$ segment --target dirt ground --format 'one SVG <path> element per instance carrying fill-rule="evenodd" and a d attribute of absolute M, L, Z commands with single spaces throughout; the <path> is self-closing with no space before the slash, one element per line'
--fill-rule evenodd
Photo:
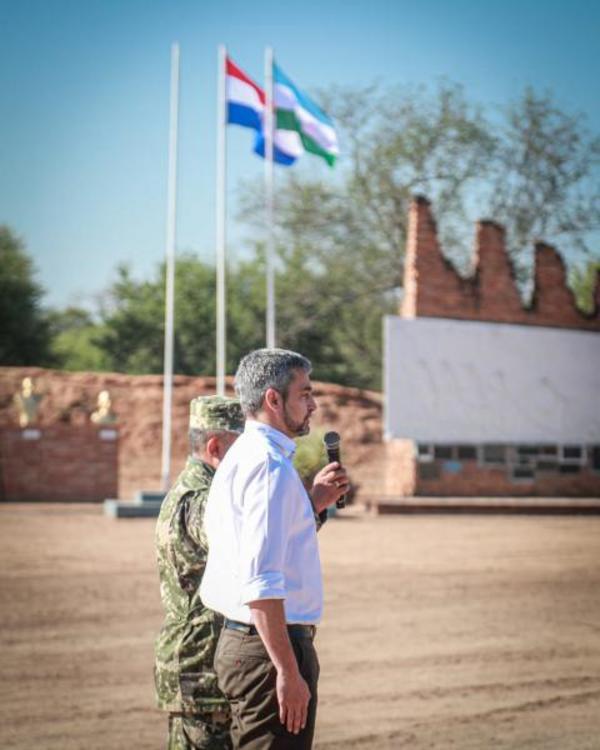
<path fill-rule="evenodd" d="M 600 518 L 435 516 L 371 517 L 351 508 L 344 519 L 333 519 L 320 534 L 327 611 L 317 637 L 322 673 L 316 747 L 325 750 L 390 748 L 478 750 L 597 750 L 600 746 Z M 165 717 L 154 708 L 152 677 L 153 640 L 162 619 L 153 554 L 153 521 L 106 519 L 98 506 L 1 504 L 0 509 L 0 747 L 44 750 L 157 749 L 164 746 Z"/>

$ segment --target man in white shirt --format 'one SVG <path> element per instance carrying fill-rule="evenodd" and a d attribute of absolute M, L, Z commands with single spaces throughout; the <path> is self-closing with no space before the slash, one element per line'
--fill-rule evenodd
<path fill-rule="evenodd" d="M 312 364 L 302 355 L 279 349 L 263 349 L 252 352 L 241 360 L 236 376 L 236 391 L 246 418 L 245 429 L 217 469 L 209 495 L 204 521 L 210 549 L 200 591 L 203 603 L 226 617 L 214 660 L 220 688 L 231 703 L 232 714 L 232 738 L 234 747 L 250 750 L 308 749 L 313 745 L 319 666 L 312 639 L 322 614 L 322 585 L 315 517 L 349 490 L 346 472 L 336 463 L 329 464 L 317 474 L 309 496 L 292 464 L 295 445 L 293 438 L 309 433 L 309 420 L 316 407 L 309 376 Z"/>

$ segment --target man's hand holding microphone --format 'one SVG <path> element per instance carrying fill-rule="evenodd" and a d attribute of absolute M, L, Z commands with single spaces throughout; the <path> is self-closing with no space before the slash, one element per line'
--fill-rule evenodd
<path fill-rule="evenodd" d="M 316 474 L 310 494 L 316 512 L 321 513 L 335 502 L 338 508 L 345 507 L 344 497 L 349 490 L 349 480 L 345 468 L 341 465 L 339 445 L 341 439 L 336 432 L 329 432 L 323 437 L 328 456 L 329 463 Z"/>

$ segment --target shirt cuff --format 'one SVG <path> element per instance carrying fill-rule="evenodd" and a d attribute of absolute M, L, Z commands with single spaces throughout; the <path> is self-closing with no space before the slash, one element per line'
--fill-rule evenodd
<path fill-rule="evenodd" d="M 276 572 L 272 572 L 250 578 L 241 588 L 241 603 L 244 604 L 254 601 L 266 599 L 286 599 L 286 593 L 283 574 Z"/>

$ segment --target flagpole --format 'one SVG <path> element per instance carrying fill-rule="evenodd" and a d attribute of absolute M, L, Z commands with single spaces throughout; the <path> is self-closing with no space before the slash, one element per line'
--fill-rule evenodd
<path fill-rule="evenodd" d="M 171 419 L 173 372 L 174 301 L 174 282 L 176 223 L 177 159 L 179 79 L 179 43 L 173 43 L 171 49 L 170 119 L 167 211 L 166 246 L 166 281 L 163 396 L 162 455 L 162 487 L 165 492 L 169 489 L 170 477 L 171 429 Z"/>
<path fill-rule="evenodd" d="M 273 117 L 274 113 L 273 106 L 273 51 L 271 47 L 267 47 L 265 51 L 265 183 L 265 201 L 267 234 L 266 257 L 266 276 L 267 298 L 266 327 L 266 344 L 269 349 L 275 347 L 275 305 L 274 260 L 273 202 L 273 144 L 274 126 Z"/>
<path fill-rule="evenodd" d="M 216 385 L 217 395 L 225 396 L 226 346 L 225 279 L 226 268 L 225 261 L 226 227 L 226 82 L 226 49 L 224 45 L 219 45 L 218 52 L 217 130 L 216 210 Z"/>

